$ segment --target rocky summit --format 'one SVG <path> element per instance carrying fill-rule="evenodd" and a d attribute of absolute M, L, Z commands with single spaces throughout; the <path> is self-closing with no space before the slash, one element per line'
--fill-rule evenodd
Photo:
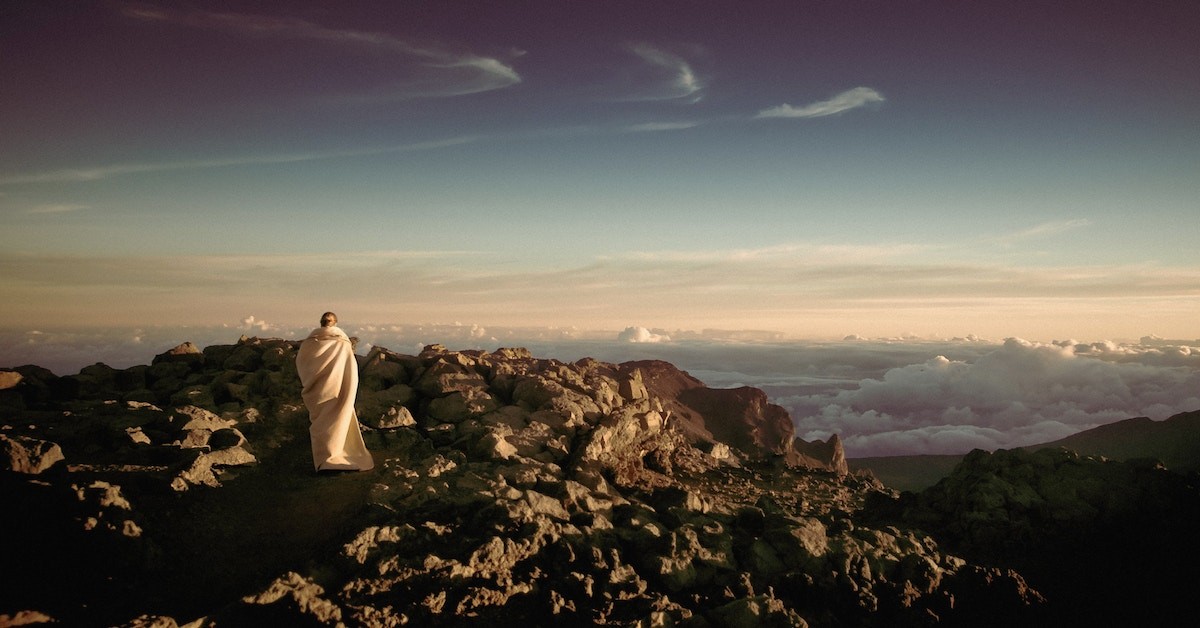
<path fill-rule="evenodd" d="M 0 478 L 5 506 L 0 544 L 8 583 L 0 597 L 0 625 L 169 626 L 553 626 L 941 626 L 1030 625 L 1068 618 L 1088 593 L 1062 586 L 1053 560 L 1022 561 L 1027 546 L 1057 557 L 1053 543 L 1038 543 L 1042 529 L 1074 539 L 1070 552 L 1097 550 L 1086 542 L 1110 543 L 1111 533 L 1069 536 L 1069 530 L 1116 522 L 1143 537 L 1154 535 L 1154 514 L 1166 509 L 1192 517 L 1199 502 L 1192 480 L 1150 464 L 1115 470 L 1106 461 L 1020 463 L 978 451 L 941 484 L 920 495 L 895 493 L 868 475 L 849 475 L 839 440 L 811 443 L 797 439 L 788 414 L 755 388 L 715 390 L 665 362 L 566 362 L 536 358 L 526 350 L 452 351 L 435 344 L 412 356 L 377 347 L 361 359 L 357 410 L 377 468 L 367 472 L 317 475 L 312 469 L 305 412 L 295 369 L 296 341 L 244 337 L 235 344 L 199 348 L 186 342 L 145 365 L 119 370 L 100 363 L 63 378 L 33 365 L 0 370 Z M 1081 507 L 1119 479 L 1144 489 L 1131 497 Z M 1164 558 L 1140 555 L 1139 567 L 1155 568 Z M 1042 582 L 1022 574 L 1021 566 L 1032 568 Z"/>

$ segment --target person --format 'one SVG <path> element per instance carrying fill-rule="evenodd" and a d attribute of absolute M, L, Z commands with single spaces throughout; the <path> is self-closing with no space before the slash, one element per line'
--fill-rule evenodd
<path fill-rule="evenodd" d="M 302 384 L 302 397 L 310 415 L 310 436 L 314 466 L 317 472 L 368 470 L 374 468 L 374 461 L 363 440 L 354 406 L 358 387 L 358 368 L 351 341 L 337 325 L 337 317 L 332 311 L 322 314 L 319 328 L 313 330 L 301 344 L 296 359 L 297 370 Z"/>

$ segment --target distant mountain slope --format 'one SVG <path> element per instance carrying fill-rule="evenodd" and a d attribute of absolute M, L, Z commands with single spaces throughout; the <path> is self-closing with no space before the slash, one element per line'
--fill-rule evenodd
<path fill-rule="evenodd" d="M 890 488 L 902 491 L 919 491 L 932 486 L 945 477 L 963 460 L 964 455 L 916 455 L 912 456 L 897 456 L 848 459 L 847 463 L 851 472 L 869 470 L 878 479 Z"/>
<path fill-rule="evenodd" d="M 1154 421 L 1145 417 L 1129 419 L 1091 429 L 1057 441 L 1023 448 L 1032 451 L 1040 449 L 1062 447 L 1084 455 L 1098 455 L 1117 460 L 1127 460 L 1141 458 L 1154 458 L 1160 460 L 1167 468 L 1182 473 L 1200 471 L 1200 410 L 1176 415 L 1162 421 Z"/>
<path fill-rule="evenodd" d="M 1200 410 L 1179 414 L 1159 422 L 1145 417 L 1127 419 L 1081 432 L 1061 440 L 1020 448 L 1030 451 L 1062 447 L 1086 456 L 1102 456 L 1110 459 L 1123 461 L 1141 458 L 1152 458 L 1161 461 L 1167 468 L 1180 473 L 1200 471 Z M 945 478 L 965 455 L 930 455 L 854 458 L 847 460 L 850 471 L 869 470 L 888 487 L 903 491 L 918 491 L 933 485 Z"/>

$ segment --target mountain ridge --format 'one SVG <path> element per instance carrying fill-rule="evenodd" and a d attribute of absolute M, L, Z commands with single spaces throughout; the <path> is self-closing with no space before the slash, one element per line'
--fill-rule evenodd
<path fill-rule="evenodd" d="M 1016 448 L 1029 451 L 1063 448 L 1085 456 L 1097 456 L 1120 461 L 1155 459 L 1174 471 L 1185 474 L 1200 471 L 1200 410 L 1176 414 L 1162 420 L 1154 420 L 1147 417 L 1134 417 L 1099 426 L 1055 441 Z M 924 455 L 849 458 L 848 469 L 856 472 L 869 470 L 886 485 L 897 490 L 915 491 L 930 487 L 949 474 L 968 454 L 928 454 Z"/>

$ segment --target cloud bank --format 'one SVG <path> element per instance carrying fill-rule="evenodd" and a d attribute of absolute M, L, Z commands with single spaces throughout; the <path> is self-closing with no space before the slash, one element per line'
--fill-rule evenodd
<path fill-rule="evenodd" d="M 849 456 L 891 455 L 899 451 L 911 453 L 962 453 L 976 447 L 990 450 L 1048 442 L 1113 421 L 1140 416 L 1162 419 L 1180 412 L 1200 409 L 1200 348 L 1182 347 L 1165 348 L 1115 344 L 1035 343 L 1011 338 L 975 359 L 952 359 L 939 355 L 924 361 L 888 369 L 881 377 L 862 379 L 855 388 L 829 393 L 787 396 L 777 400 L 791 411 L 801 434 L 808 438 L 824 438 L 833 433 L 842 433 Z"/>
<path fill-rule="evenodd" d="M 811 441 L 839 434 L 850 457 L 925 454 L 963 454 L 975 448 L 991 450 L 1049 442 L 1103 424 L 1139 416 L 1160 420 L 1178 413 L 1200 409 L 1200 340 L 1171 340 L 1149 337 L 1135 343 L 1059 341 L 1041 344 L 1013 338 L 1000 343 L 978 339 L 865 339 L 825 342 L 782 340 L 766 332 L 659 330 L 631 326 L 618 333 L 567 328 L 483 326 L 477 323 L 399 324 L 360 323 L 346 315 L 340 325 L 360 340 L 360 354 L 377 345 L 413 355 L 429 344 L 440 343 L 454 349 L 494 350 L 499 347 L 526 346 L 536 355 L 572 362 L 587 356 L 610 362 L 651 359 L 667 360 L 715 388 L 758 387 L 791 414 L 799 436 Z M 149 363 L 153 356 L 189 339 L 200 346 L 235 343 L 241 334 L 297 339 L 306 336 L 316 320 L 288 327 L 249 316 L 228 324 L 192 327 L 122 327 L 0 331 L 0 368 L 35 363 L 65 376 L 99 360 L 117 368 Z"/>
<path fill-rule="evenodd" d="M 670 342 L 670 336 L 665 334 L 655 333 L 644 327 L 627 327 L 617 335 L 617 340 L 622 342 L 637 343 L 651 343 Z"/>
<path fill-rule="evenodd" d="M 811 118 L 828 116 L 838 114 L 850 110 L 885 102 L 885 98 L 876 90 L 866 87 L 857 87 L 840 93 L 825 101 L 821 101 L 798 107 L 787 104 L 783 104 L 762 110 L 755 116 L 758 118 Z"/>

